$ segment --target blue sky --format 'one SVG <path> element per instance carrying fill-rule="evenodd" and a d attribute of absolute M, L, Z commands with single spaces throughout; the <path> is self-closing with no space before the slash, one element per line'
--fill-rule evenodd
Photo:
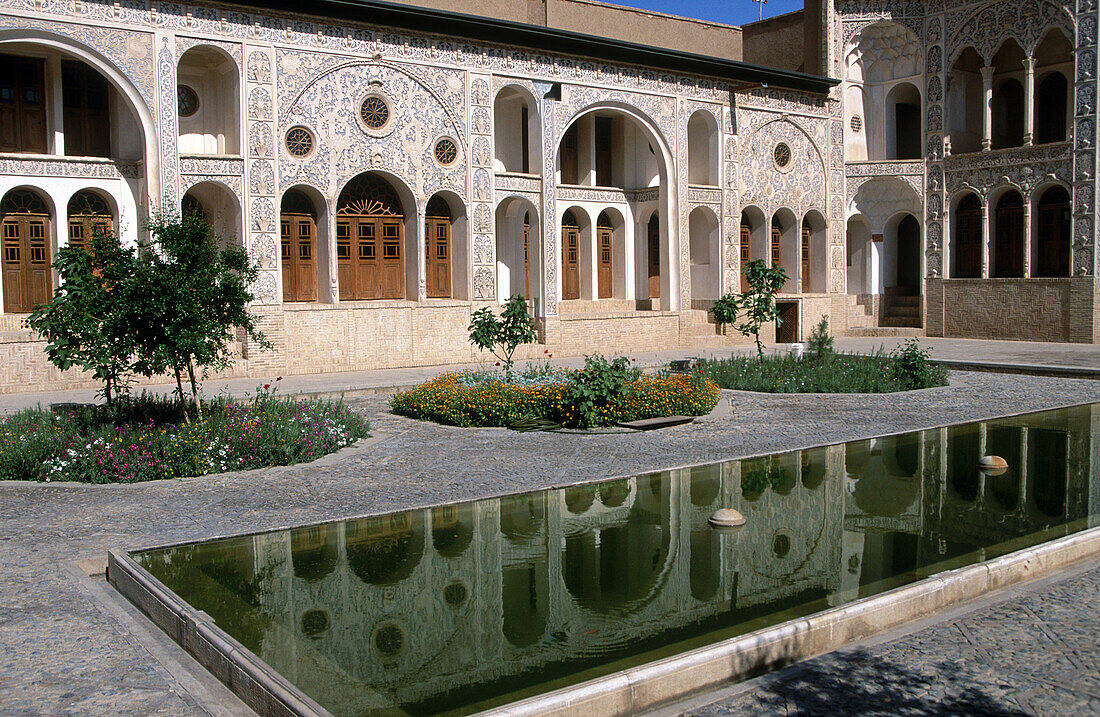
<path fill-rule="evenodd" d="M 737 25 L 741 25 L 758 19 L 760 10 L 758 3 L 748 0 L 608 0 L 613 3 L 662 12 Z M 764 18 L 772 17 L 803 8 L 803 0 L 767 0 L 763 10 Z"/>

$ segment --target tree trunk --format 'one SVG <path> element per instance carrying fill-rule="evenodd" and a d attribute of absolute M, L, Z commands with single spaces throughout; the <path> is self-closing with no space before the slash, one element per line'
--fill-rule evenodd
<path fill-rule="evenodd" d="M 193 361 L 189 358 L 187 366 L 192 395 L 193 402 L 196 412 L 196 416 L 200 421 L 202 418 L 202 410 L 197 385 Z"/>

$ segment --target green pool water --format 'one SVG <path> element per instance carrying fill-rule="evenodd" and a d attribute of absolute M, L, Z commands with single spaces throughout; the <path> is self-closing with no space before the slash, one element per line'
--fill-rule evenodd
<path fill-rule="evenodd" d="M 1086 406 L 538 492 L 140 552 L 132 556 L 158 579 L 335 715 L 467 714 L 833 607 L 953 568 L 1052 539 L 1100 522 L 1100 409 Z M 747 517 L 746 526 L 721 533 L 707 526 L 708 516 L 719 507 L 735 507 Z M 982 474 L 976 464 L 987 453 L 1005 457 L 1010 468 L 1001 475 Z"/>

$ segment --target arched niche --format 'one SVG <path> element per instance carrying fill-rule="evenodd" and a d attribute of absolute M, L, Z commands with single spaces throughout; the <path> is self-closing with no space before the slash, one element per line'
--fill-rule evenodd
<path fill-rule="evenodd" d="M 1041 187 L 1032 193 L 1035 205 L 1032 211 L 1033 222 L 1032 237 L 1032 276 L 1045 277 L 1065 277 L 1070 275 L 1072 245 L 1070 193 L 1065 186 L 1057 185 Z"/>
<path fill-rule="evenodd" d="M 798 221 L 792 210 L 784 207 L 776 211 L 771 218 L 768 249 L 769 265 L 774 268 L 781 268 L 786 272 L 787 280 L 778 293 L 787 294 L 796 293 L 798 272 L 800 234 Z"/>
<path fill-rule="evenodd" d="M 412 511 L 387 516 L 345 522 L 345 542 L 348 565 L 354 575 L 367 584 L 377 586 L 394 585 L 409 577 L 420 563 L 425 547 L 422 511 Z"/>
<path fill-rule="evenodd" d="M 1022 146 L 1024 142 L 1026 101 L 1023 88 L 1024 73 L 1023 63 L 1026 55 L 1014 39 L 1008 38 L 993 57 L 992 65 L 993 69 L 992 87 L 993 93 L 991 112 L 992 126 L 991 145 L 992 149 L 998 149 Z"/>
<path fill-rule="evenodd" d="M 242 213 L 238 198 L 227 186 L 215 181 L 204 181 L 194 185 L 185 192 L 181 200 L 181 211 L 185 214 L 199 214 L 205 219 L 221 247 L 235 246 L 243 247 L 243 236 Z"/>
<path fill-rule="evenodd" d="M 593 256 L 595 271 L 595 299 L 625 298 L 627 290 L 627 251 L 627 230 L 625 218 L 617 208 L 610 207 L 604 209 L 597 214 Z"/>
<path fill-rule="evenodd" d="M 280 204 L 280 259 L 284 302 L 311 302 L 331 300 L 328 280 L 330 265 L 327 206 L 313 188 L 299 185 L 284 192 Z"/>
<path fill-rule="evenodd" d="M 1025 233 L 1025 209 L 1023 195 L 1015 189 L 1009 189 L 996 195 L 993 201 L 993 222 L 991 228 L 990 267 L 990 276 L 996 278 L 1019 278 L 1024 276 Z"/>
<path fill-rule="evenodd" d="M 541 174 L 541 121 L 538 111 L 538 103 L 533 95 L 525 88 L 515 85 L 507 85 L 498 92 L 494 102 L 494 172 Z"/>
<path fill-rule="evenodd" d="M 688 222 L 691 293 L 693 303 L 698 300 L 706 303 L 695 308 L 704 308 L 722 295 L 721 278 L 721 243 L 718 219 L 710 207 L 698 206 L 690 213 Z"/>
<path fill-rule="evenodd" d="M 899 212 L 887 221 L 880 248 L 880 270 L 883 289 L 891 289 L 899 295 L 912 296 L 921 294 L 922 258 L 921 224 L 911 212 Z"/>
<path fill-rule="evenodd" d="M 497 292 L 498 301 L 503 302 L 513 296 L 524 295 L 530 307 L 541 302 L 542 255 L 541 246 L 541 224 L 536 206 L 525 197 L 508 197 L 499 203 L 496 213 L 496 251 L 498 287 Z"/>
<path fill-rule="evenodd" d="M 984 114 L 983 110 L 984 98 L 984 85 L 982 69 L 985 63 L 973 47 L 965 47 L 953 62 L 948 78 L 946 94 L 947 131 L 950 137 L 951 150 L 952 154 L 961 154 L 980 151 L 982 146 Z"/>
<path fill-rule="evenodd" d="M 397 178 L 382 172 L 369 171 L 358 174 L 346 183 L 338 196 L 336 214 L 336 260 L 340 300 L 417 299 L 419 257 L 422 251 L 419 239 L 422 231 L 416 220 L 416 202 L 408 188 Z"/>
<path fill-rule="evenodd" d="M 1069 78 L 1073 76 L 1073 51 L 1072 44 L 1061 31 L 1055 28 L 1048 31 L 1034 52 L 1034 69 L 1035 89 L 1033 131 L 1034 144 L 1041 144 L 1066 141 L 1068 135 L 1068 122 L 1072 109 L 1070 105 Z"/>
<path fill-rule="evenodd" d="M 851 105 L 845 110 L 846 130 L 846 156 L 849 161 L 916 158 L 904 155 L 912 154 L 912 145 L 904 144 L 905 153 L 899 157 L 897 143 L 899 120 L 903 129 L 901 136 L 907 140 L 910 136 L 909 128 L 914 125 L 919 135 L 921 124 L 921 104 L 918 92 L 915 104 L 910 96 L 898 97 L 898 87 L 905 85 L 912 87 L 911 82 L 902 82 L 923 74 L 923 45 L 914 33 L 902 24 L 888 21 L 872 23 L 859 31 L 847 47 L 845 75 L 848 82 L 844 100 Z"/>
<path fill-rule="evenodd" d="M 220 48 L 200 44 L 188 50 L 181 56 L 177 69 L 177 91 L 179 134 L 179 150 L 181 154 L 204 155 L 239 155 L 241 118 L 240 103 L 240 71 L 234 59 Z"/>
<path fill-rule="evenodd" d="M 469 228 L 465 203 L 455 192 L 444 190 L 432 195 L 425 208 L 425 258 L 427 298 L 442 298 L 471 299 L 470 285 Z"/>
<path fill-rule="evenodd" d="M 855 295 L 865 295 L 875 293 L 873 271 L 874 253 L 870 227 L 865 217 L 857 214 L 847 220 L 846 235 L 847 293 Z"/>
<path fill-rule="evenodd" d="M 885 128 L 886 158 L 904 160 L 919 159 L 923 156 L 922 105 L 920 92 L 912 83 L 902 82 L 891 87 L 886 99 L 887 113 Z"/>
<path fill-rule="evenodd" d="M 593 299 L 591 222 L 586 211 L 580 207 L 575 206 L 567 209 L 561 214 L 560 225 L 561 247 L 560 296 L 562 300 Z"/>
<path fill-rule="evenodd" d="M 118 215 L 114 199 L 106 192 L 90 189 L 85 189 L 74 193 L 67 204 L 67 240 L 69 246 L 88 249 L 95 231 L 114 231 L 118 225 Z"/>
<path fill-rule="evenodd" d="M 711 112 L 700 109 L 692 114 L 688 122 L 688 184 L 717 186 L 719 182 L 719 150 L 720 134 L 717 120 Z"/>
<path fill-rule="evenodd" d="M 741 291 L 747 290 L 748 286 L 744 273 L 745 265 L 750 261 L 761 259 L 767 260 L 769 256 L 770 245 L 769 222 L 763 211 L 759 207 L 749 206 L 742 209 L 741 216 L 739 244 L 740 268 L 741 274 L 740 285 Z"/>
<path fill-rule="evenodd" d="M 828 264 L 826 256 L 828 250 L 827 233 L 827 224 L 822 213 L 817 210 L 811 210 L 804 215 L 801 223 L 800 246 L 800 264 L 799 271 L 802 293 L 825 293 L 827 285 L 827 270 Z"/>
<path fill-rule="evenodd" d="M 956 198 L 951 225 L 952 233 L 950 251 L 952 278 L 977 278 L 981 276 L 984 216 L 984 209 L 980 198 L 974 192 L 967 192 Z"/>

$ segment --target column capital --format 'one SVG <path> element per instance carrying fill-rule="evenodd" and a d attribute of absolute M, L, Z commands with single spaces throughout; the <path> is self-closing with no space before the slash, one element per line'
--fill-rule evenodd
<path fill-rule="evenodd" d="M 1026 72 L 1030 73 L 1034 72 L 1036 62 L 1034 57 L 1026 56 L 1021 62 L 1022 65 Z"/>
<path fill-rule="evenodd" d="M 995 68 L 991 66 L 986 66 L 981 68 L 981 74 L 984 82 L 988 84 L 992 82 L 993 77 L 995 70 Z"/>

